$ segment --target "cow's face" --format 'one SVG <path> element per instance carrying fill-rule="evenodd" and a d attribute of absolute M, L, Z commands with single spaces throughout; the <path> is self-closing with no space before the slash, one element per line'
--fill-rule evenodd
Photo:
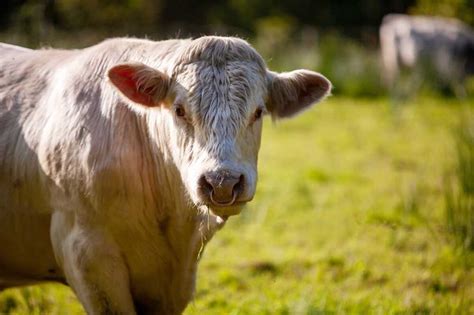
<path fill-rule="evenodd" d="M 124 94 L 133 101 L 147 107 L 162 106 L 162 123 L 166 125 L 166 141 L 171 158 L 179 171 L 188 195 L 196 206 L 208 206 L 216 215 L 227 216 L 239 213 L 243 205 L 252 199 L 255 193 L 257 178 L 257 160 L 260 143 L 263 117 L 267 112 L 276 118 L 291 116 L 326 96 L 330 91 L 330 82 L 318 73 L 302 70 L 281 74 L 277 74 L 266 70 L 261 60 L 228 60 L 213 63 L 205 60 L 199 60 L 183 65 L 170 76 L 142 64 L 126 64 L 113 67 L 108 73 L 113 84 Z"/>

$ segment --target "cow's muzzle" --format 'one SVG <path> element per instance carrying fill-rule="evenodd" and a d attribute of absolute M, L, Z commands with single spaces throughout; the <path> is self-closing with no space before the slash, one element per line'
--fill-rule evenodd
<path fill-rule="evenodd" d="M 221 207 L 226 207 L 233 206 L 238 200 L 244 190 L 244 183 L 245 179 L 243 174 L 228 170 L 220 170 L 213 172 L 208 172 L 201 176 L 199 180 L 199 189 L 201 196 L 205 198 L 212 206 Z"/>

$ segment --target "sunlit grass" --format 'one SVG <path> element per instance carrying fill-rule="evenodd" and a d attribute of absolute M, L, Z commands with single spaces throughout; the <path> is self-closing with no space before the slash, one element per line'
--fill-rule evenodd
<path fill-rule="evenodd" d="M 452 178 L 448 178 L 446 185 L 446 215 L 447 227 L 454 240 L 461 250 L 474 251 L 474 116 L 472 112 L 466 111 L 459 125 L 455 128 L 457 162 L 455 172 Z"/>
<path fill-rule="evenodd" d="M 474 255 L 461 259 L 446 234 L 444 212 L 445 203 L 443 177 L 447 168 L 456 163 L 456 149 L 452 134 L 462 112 L 462 106 L 455 100 L 424 98 L 394 111 L 385 99 L 365 100 L 335 97 L 295 119 L 276 123 L 266 122 L 260 158 L 259 186 L 256 198 L 243 214 L 230 220 L 208 245 L 200 265 L 196 297 L 184 314 L 397 314 L 401 313 L 442 314 L 468 314 L 474 312 Z M 7 291 L 0 295 L 0 313 L 9 311 L 13 314 L 75 314 L 81 310 L 69 290 L 61 286 L 48 285 Z"/>

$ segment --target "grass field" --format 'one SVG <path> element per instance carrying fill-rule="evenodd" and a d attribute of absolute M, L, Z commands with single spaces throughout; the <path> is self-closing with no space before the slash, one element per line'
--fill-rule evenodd
<path fill-rule="evenodd" d="M 423 98 L 394 110 L 386 99 L 366 100 L 335 97 L 294 120 L 275 123 L 266 121 L 260 159 L 260 179 L 256 198 L 240 216 L 231 219 L 209 244 L 200 265 L 196 297 L 184 314 L 474 314 L 474 254 L 455 250 L 447 232 L 444 215 L 445 198 L 443 178 L 453 170 L 456 156 L 452 133 L 468 102 L 430 98 Z M 0 296 L 0 314 L 84 314 L 69 288 L 58 285 L 45 285 L 4 291 Z"/>

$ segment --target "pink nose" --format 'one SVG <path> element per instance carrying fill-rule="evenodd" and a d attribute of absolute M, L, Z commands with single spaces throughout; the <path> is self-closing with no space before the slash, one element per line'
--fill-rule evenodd
<path fill-rule="evenodd" d="M 208 197 L 212 204 L 219 206 L 230 206 L 236 201 L 243 190 L 243 186 L 244 178 L 243 174 L 238 173 L 226 170 L 221 170 L 219 171 L 206 173 L 200 178 L 199 187 L 202 193 Z"/>

